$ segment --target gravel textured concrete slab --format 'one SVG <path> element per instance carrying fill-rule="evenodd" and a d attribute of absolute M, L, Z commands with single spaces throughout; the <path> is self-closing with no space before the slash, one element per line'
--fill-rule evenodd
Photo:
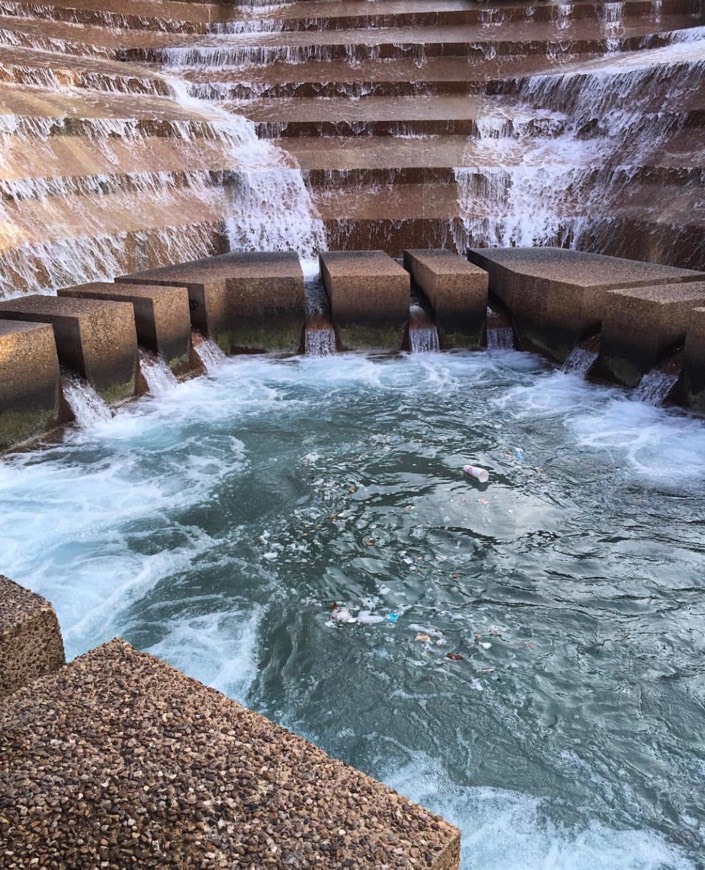
<path fill-rule="evenodd" d="M 329 252 L 320 254 L 321 276 L 330 300 L 333 321 L 340 331 L 341 338 L 346 349 L 354 349 L 380 347 L 399 350 L 405 324 L 409 316 L 410 294 L 410 275 L 382 250 Z"/>
<path fill-rule="evenodd" d="M 218 343 L 225 352 L 280 351 L 296 352 L 301 348 L 304 319 L 304 278 L 297 254 L 278 252 L 235 252 L 123 276 L 117 281 L 141 284 L 176 285 L 188 288 L 192 326 Z"/>
<path fill-rule="evenodd" d="M 627 386 L 635 386 L 643 375 L 656 365 L 662 355 L 676 345 L 684 343 L 693 308 L 705 305 L 705 281 L 684 283 L 611 291 L 606 294 L 598 366 L 600 375 Z"/>
<path fill-rule="evenodd" d="M 178 375 L 188 369 L 191 337 L 191 326 L 187 288 L 181 287 L 96 282 L 62 289 L 58 291 L 58 297 L 90 298 L 131 302 L 133 306 L 139 343 L 148 349 L 160 354 Z"/>
<path fill-rule="evenodd" d="M 55 611 L 50 603 L 40 596 L 0 575 L 0 698 L 10 694 L 40 677 L 54 673 L 65 663 L 63 643 Z M 0 831 L 2 830 L 2 800 L 0 796 Z M 2 845 L 2 837 L 0 832 L 0 847 Z"/>
<path fill-rule="evenodd" d="M 16 693 L 0 712 L 0 791 L 3 796 L 0 827 L 4 868 L 37 866 L 118 868 L 219 867 L 433 868 L 450 870 L 459 864 L 459 833 L 453 826 L 282 728 L 118 639 L 77 659 L 53 678 L 44 679 Z"/>
<path fill-rule="evenodd" d="M 691 270 L 550 247 L 530 248 L 490 248 L 469 250 L 468 258 L 489 272 L 489 292 L 498 297 L 511 312 L 521 345 L 538 349 L 559 360 L 563 360 L 578 341 L 599 328 L 602 320 L 606 293 L 610 290 L 703 280 L 703 273 Z"/>

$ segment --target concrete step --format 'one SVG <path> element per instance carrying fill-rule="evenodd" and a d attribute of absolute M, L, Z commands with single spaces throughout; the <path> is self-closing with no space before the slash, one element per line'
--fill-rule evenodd
<path fill-rule="evenodd" d="M 45 677 L 14 693 L 0 708 L 0 753 L 6 773 L 5 804 L 1 826 L 4 848 L 19 866 L 29 866 L 36 858 L 41 866 L 215 866 L 354 866 L 364 870 L 386 866 L 423 866 L 431 870 L 458 870 L 461 840 L 457 829 L 362 773 L 330 757 L 315 746 L 118 639 L 75 660 L 52 677 Z"/>
<path fill-rule="evenodd" d="M 0 46 L 0 82 L 9 85 L 47 89 L 54 91 L 70 88 L 89 89 L 104 93 L 143 94 L 155 96 L 173 96 L 172 89 L 161 74 L 155 71 L 107 59 L 69 55 L 58 56 L 56 52 L 42 51 L 19 47 Z"/>
<path fill-rule="evenodd" d="M 308 30 L 339 29 L 358 27 L 381 27 L 398 25 L 477 24 L 485 28 L 496 28 L 510 21 L 556 21 L 562 29 L 567 29 L 576 23 L 591 19 L 609 24 L 608 19 L 625 20 L 631 17 L 647 17 L 655 24 L 659 24 L 664 15 L 685 14 L 692 12 L 692 4 L 686 0 L 666 0 L 657 12 L 650 0 L 632 0 L 611 4 L 608 10 L 590 0 L 582 0 L 568 4 L 538 4 L 531 2 L 503 2 L 494 4 L 467 0 L 442 0 L 436 3 L 429 0 L 386 0 L 382 2 L 359 0 L 343 3 L 332 0 L 307 0 L 277 5 L 268 5 L 264 8 L 235 6 L 231 14 L 233 19 L 251 22 L 273 20 L 281 22 L 284 29 Z"/>
<path fill-rule="evenodd" d="M 640 19 L 627 22 L 617 30 L 612 30 L 598 22 L 588 20 L 573 32 L 562 29 L 553 21 L 540 21 L 529 23 L 510 22 L 490 32 L 476 26 L 397 27 L 325 31 L 242 33 L 191 39 L 165 36 L 148 47 L 142 39 L 140 45 L 120 51 L 119 58 L 135 62 L 163 64 L 181 69 L 208 66 L 236 66 L 269 64 L 279 62 L 300 64 L 309 61 L 325 62 L 333 60 L 364 61 L 371 58 L 392 59 L 411 57 L 421 64 L 428 57 L 464 57 L 490 59 L 500 56 L 533 55 L 552 56 L 636 49 L 657 30 L 667 32 L 692 26 L 695 22 L 691 16 L 669 16 L 657 27 L 651 22 Z"/>
<path fill-rule="evenodd" d="M 555 113 L 527 110 L 507 100 L 500 105 L 495 100 L 481 95 L 465 96 L 446 95 L 435 97 L 368 97 L 357 100 L 342 98 L 313 98 L 268 99 L 235 103 L 231 108 L 245 115 L 256 123 L 259 135 L 263 137 L 388 136 L 451 135 L 480 136 L 487 130 L 502 130 L 507 137 L 519 130 L 525 135 L 555 135 L 562 130 L 562 123 Z"/>
<path fill-rule="evenodd" d="M 93 26 L 124 30 L 153 30 L 161 32 L 186 33 L 206 33 L 211 24 L 223 15 L 221 8 L 172 0 L 156 0 L 152 3 L 141 0 L 105 0 L 101 3 L 94 0 L 47 0 L 41 3 L 25 2 L 21 0 L 1 0 L 0 5 L 0 14 L 7 17 L 38 19 L 48 22 L 64 22 L 72 25 Z"/>
<path fill-rule="evenodd" d="M 355 99 L 369 96 L 386 97 L 478 94 L 501 90 L 506 79 L 517 80 L 532 75 L 561 71 L 567 62 L 564 57 L 520 56 L 489 59 L 474 57 L 428 57 L 421 63 L 411 57 L 399 58 L 392 63 L 378 59 L 369 59 L 353 63 L 342 60 L 330 60 L 324 64 L 311 61 L 300 64 L 277 63 L 245 70 L 215 67 L 183 70 L 180 74 L 189 84 L 189 90 L 196 97 L 215 100 L 253 99 L 266 97 L 281 98 L 345 97 Z"/>

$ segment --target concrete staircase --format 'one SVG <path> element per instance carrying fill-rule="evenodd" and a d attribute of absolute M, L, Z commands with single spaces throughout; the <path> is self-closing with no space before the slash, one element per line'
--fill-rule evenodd
<path fill-rule="evenodd" d="M 6 0 L 0 3 L 0 295 L 57 287 L 217 253 L 233 244 L 310 249 L 323 241 L 315 225 L 316 209 L 324 221 L 328 248 L 379 248 L 395 255 L 410 247 L 463 248 L 488 244 L 558 244 L 700 268 L 705 267 L 702 136 L 703 132 L 705 39 L 690 42 L 702 20 L 700 4 L 691 0 L 556 3 L 389 0 L 339 2 L 312 0 L 264 7 L 174 0 L 48 0 L 43 4 Z M 287 242 L 286 232 L 303 221 L 310 223 L 302 241 Z M 293 216 L 277 235 L 272 226 L 284 203 Z M 252 190 L 252 181 L 284 172 L 286 179 Z M 257 217 L 257 226 L 233 226 L 233 216 Z M 311 209 L 300 175 L 286 153 L 297 160 L 315 207 Z M 624 99 L 610 105 L 599 93 L 601 86 Z M 254 134 L 274 146 L 263 158 Z"/>

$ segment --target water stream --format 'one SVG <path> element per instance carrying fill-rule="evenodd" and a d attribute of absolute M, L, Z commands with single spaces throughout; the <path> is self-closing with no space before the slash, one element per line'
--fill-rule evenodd
<path fill-rule="evenodd" d="M 111 410 L 89 382 L 78 375 L 64 370 L 61 376 L 61 385 L 64 397 L 75 419 L 76 425 L 82 428 L 88 428 L 101 421 L 109 420 L 112 415 Z"/>
<path fill-rule="evenodd" d="M 48 597 L 57 607 L 70 657 L 118 634 L 304 735 L 462 825 L 465 867 L 677 870 L 700 867 L 705 848 L 703 711 L 704 701 L 705 428 L 701 422 L 548 368 L 538 357 L 498 350 L 492 353 L 408 354 L 389 359 L 346 354 L 279 360 L 247 357 L 223 360 L 210 377 L 187 381 L 158 397 L 141 400 L 46 450 L 6 458 L 0 465 L 2 571 Z M 330 622 L 331 603 L 344 604 L 363 619 L 347 626 Z M 490 470 L 490 484 L 479 488 L 460 470 L 468 461 Z"/>

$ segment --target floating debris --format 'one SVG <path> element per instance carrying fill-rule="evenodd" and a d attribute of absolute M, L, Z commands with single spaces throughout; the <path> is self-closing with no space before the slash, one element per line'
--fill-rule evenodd
<path fill-rule="evenodd" d="M 456 653 L 447 653 L 446 658 L 453 661 L 457 661 L 464 660 L 464 656 L 460 654 Z"/>
<path fill-rule="evenodd" d="M 387 615 L 386 619 L 389 623 L 396 624 L 398 621 L 401 615 L 399 612 L 391 612 Z"/>
<path fill-rule="evenodd" d="M 353 616 L 351 612 L 347 607 L 336 604 L 333 604 L 330 609 L 331 613 L 331 619 L 336 622 L 347 624 L 357 623 L 357 619 Z"/>
<path fill-rule="evenodd" d="M 415 640 L 419 642 L 426 643 L 430 643 L 432 639 L 429 634 L 417 634 Z"/>

